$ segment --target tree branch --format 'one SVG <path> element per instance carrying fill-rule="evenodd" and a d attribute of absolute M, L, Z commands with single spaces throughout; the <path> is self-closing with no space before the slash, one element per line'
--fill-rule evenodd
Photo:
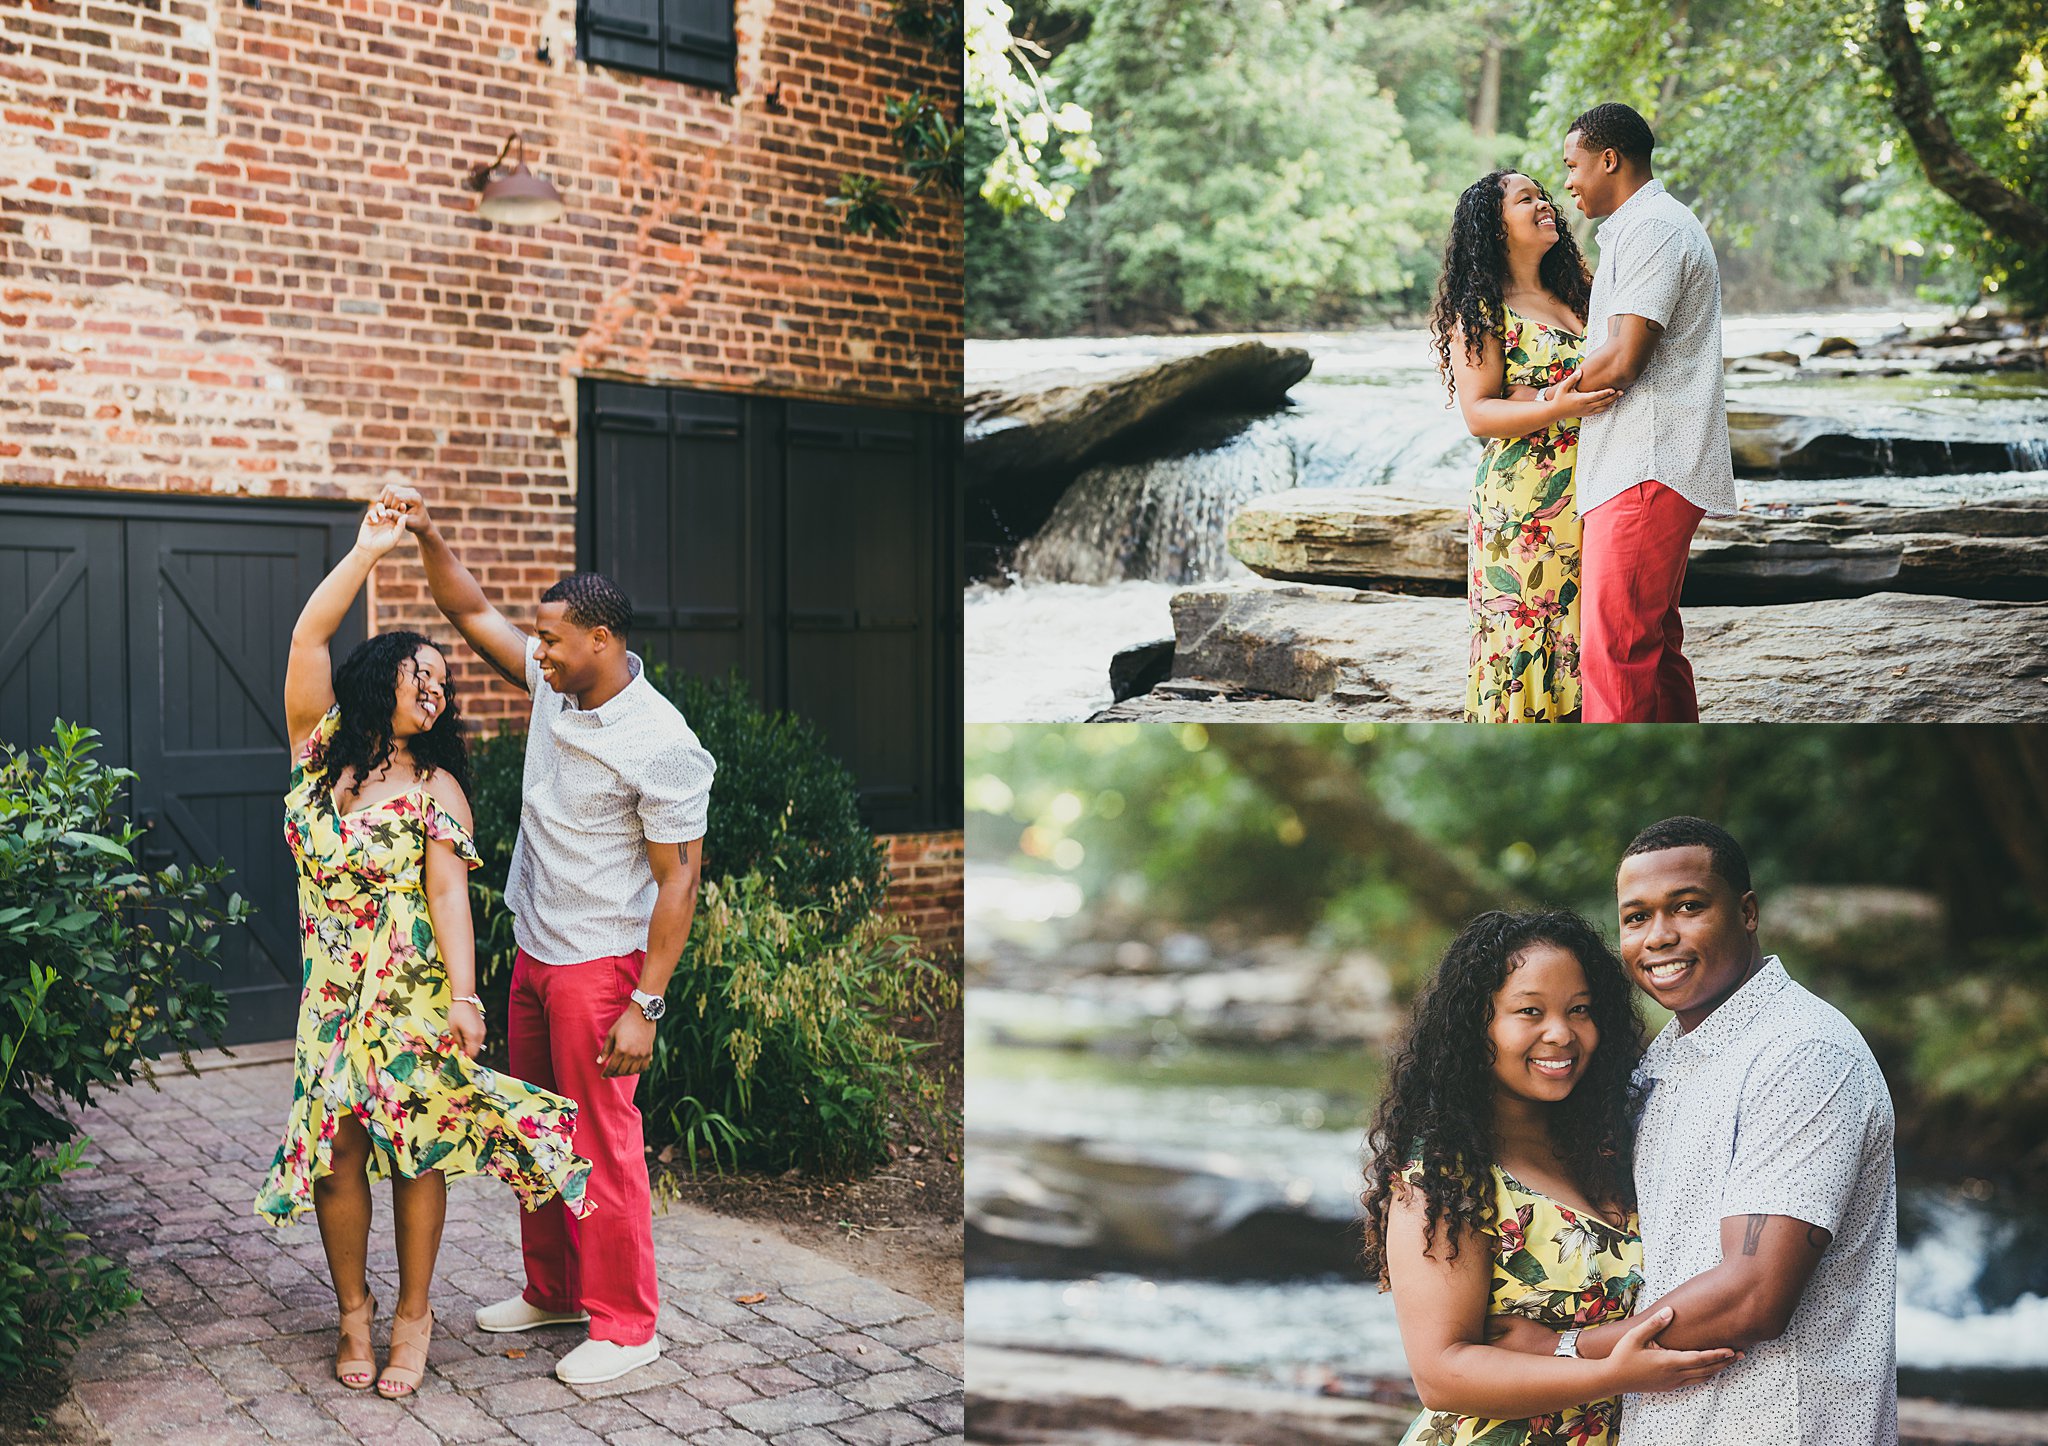
<path fill-rule="evenodd" d="M 1270 795 L 1290 806 L 1318 847 L 1372 859 L 1429 916 L 1455 929 L 1488 909 L 1526 907 L 1527 903 L 1515 890 L 1483 877 L 1454 855 L 1386 812 L 1367 785 L 1364 772 L 1357 762 L 1289 736 L 1272 725 L 1214 725 L 1208 731 L 1210 741 L 1240 771 Z"/>
<path fill-rule="evenodd" d="M 1906 16 L 1904 0 L 1878 0 L 1878 42 L 1890 84 L 1889 108 L 1907 133 L 1929 182 L 2009 242 L 2037 251 L 2048 250 L 2048 214 L 1990 174 L 1960 145 L 1933 96 L 1921 52 Z"/>

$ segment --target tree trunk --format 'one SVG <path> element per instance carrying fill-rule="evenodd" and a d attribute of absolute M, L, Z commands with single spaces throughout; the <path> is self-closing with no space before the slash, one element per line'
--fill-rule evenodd
<path fill-rule="evenodd" d="M 1526 908 L 1529 902 L 1518 893 L 1489 878 L 1387 813 L 1369 788 L 1361 762 L 1295 738 L 1274 725 L 1212 725 L 1207 732 L 1212 745 L 1271 796 L 1291 806 L 1316 847 L 1371 859 L 1429 916 L 1454 930 L 1485 910 Z"/>
<path fill-rule="evenodd" d="M 1942 730 L 1940 736 L 1961 764 L 1973 788 L 1979 816 L 1987 822 L 1996 853 L 2002 853 L 2005 868 L 1993 870 L 1989 893 L 2003 894 L 2003 885 L 2017 879 L 2038 910 L 2048 897 L 2048 834 L 2041 822 L 2048 814 L 2048 733 L 2031 727 L 2001 728 L 1958 726 Z M 2025 927 L 2027 919 L 2004 921 L 2015 927 Z M 1996 915 L 1998 906 L 1987 902 L 1983 909 Z"/>
<path fill-rule="evenodd" d="M 1978 218 L 2003 239 L 2036 252 L 2048 251 L 2048 215 L 2023 195 L 2011 190 L 1981 166 L 1960 146 L 1932 94 L 1921 53 L 1906 16 L 1904 0 L 1878 0 L 1878 39 L 1885 70 L 1891 82 L 1889 106 L 1908 136 L 1931 184 Z"/>
<path fill-rule="evenodd" d="M 1682 0 L 1673 8 L 1670 25 L 1667 31 L 1667 51 L 1664 63 L 1668 69 L 1660 89 L 1657 114 L 1660 122 L 1671 113 L 1684 72 L 1685 41 L 1691 0 Z"/>
<path fill-rule="evenodd" d="M 1482 57 L 1477 94 L 1472 106 L 1471 123 L 1476 134 L 1482 137 L 1492 137 L 1498 133 L 1500 109 L 1503 45 L 1498 36 L 1488 33 Z"/>

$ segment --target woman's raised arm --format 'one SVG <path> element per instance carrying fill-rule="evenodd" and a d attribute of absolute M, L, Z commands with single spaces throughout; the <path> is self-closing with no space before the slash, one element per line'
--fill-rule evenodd
<path fill-rule="evenodd" d="M 306 602 L 292 630 L 285 683 L 285 702 L 288 737 L 295 755 L 334 701 L 329 644 L 373 566 L 406 536 L 402 515 L 372 504 L 364 516 L 355 545 L 320 583 Z"/>

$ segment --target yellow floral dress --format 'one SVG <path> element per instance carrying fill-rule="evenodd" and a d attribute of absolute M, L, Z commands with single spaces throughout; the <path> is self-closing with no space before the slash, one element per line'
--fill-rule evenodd
<path fill-rule="evenodd" d="M 1523 1316 L 1555 1330 L 1590 1326 L 1629 1315 L 1641 1284 L 1642 1251 L 1636 1216 L 1630 1214 L 1626 1229 L 1572 1209 L 1526 1186 L 1500 1167 L 1494 1166 L 1494 1224 L 1488 1228 L 1494 1255 L 1489 1314 Z M 1618 1434 L 1622 1403 L 1614 1397 L 1527 1420 L 1504 1421 L 1425 1410 L 1403 1436 L 1401 1446 L 1611 1446 Z M 1422 1183 L 1422 1166 L 1412 1163 L 1402 1174 L 1410 1183 Z"/>
<path fill-rule="evenodd" d="M 594 1208 L 584 1197 L 591 1164 L 571 1149 L 577 1107 L 574 1101 L 475 1064 L 461 1052 L 447 1022 L 452 990 L 437 949 L 423 887 L 426 840 L 445 840 L 472 869 L 481 863 L 468 832 L 421 787 L 342 815 L 325 783 L 325 751 L 339 724 L 339 708 L 329 710 L 296 760 L 285 804 L 285 834 L 297 866 L 303 978 L 296 1039 L 294 1095 L 282 1142 L 255 1202 L 255 1213 L 282 1226 L 313 1208 L 313 1180 L 331 1172 L 332 1143 L 340 1120 L 352 1112 L 372 1140 L 369 1171 L 373 1179 L 441 1170 L 447 1178 L 483 1171 L 506 1181 L 528 1211 L 557 1194 L 579 1218 Z"/>
<path fill-rule="evenodd" d="M 1464 718 L 1469 722 L 1560 722 L 1580 710 L 1579 619 L 1581 523 L 1576 511 L 1573 478 L 1579 431 L 1577 418 L 1516 439 L 1490 439 L 1480 462 L 1468 515 L 1469 676 Z M 1504 307 L 1503 341 L 1507 384 L 1546 387 L 1577 368 L 1583 354 L 1583 337 L 1523 317 Z"/>

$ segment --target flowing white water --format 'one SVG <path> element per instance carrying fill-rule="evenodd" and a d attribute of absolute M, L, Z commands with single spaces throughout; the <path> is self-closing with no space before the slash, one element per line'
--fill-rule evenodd
<path fill-rule="evenodd" d="M 1446 400 L 1421 331 L 1377 328 L 1349 332 L 1265 335 L 1260 340 L 1310 349 L 1316 369 L 1290 392 L 1290 406 L 1267 417 L 1205 420 L 1222 438 L 1178 459 L 1094 466 L 1077 479 L 1042 529 L 1018 547 L 1008 587 L 971 586 L 965 599 L 968 721 L 1048 721 L 1081 719 L 1112 702 L 1106 669 L 1116 650 L 1172 635 L 1166 603 L 1180 585 L 1248 576 L 1223 547 L 1226 520 L 1248 498 L 1288 487 L 1399 486 L 1404 492 L 1458 497 L 1468 488 L 1480 448 Z M 1897 433 L 2004 444 L 2015 471 L 1932 477 L 1866 476 L 1817 481 L 1741 483 L 1746 506 L 1856 500 L 1913 503 L 2048 494 L 2048 397 L 1999 379 L 1850 377 L 1839 381 L 1736 376 L 1729 379 L 1730 401 L 1743 408 L 1824 411 L 1862 435 Z M 1201 350 L 1243 337 L 1206 336 L 968 342 L 969 388 L 1038 373 L 1057 381 Z M 1922 326 L 1944 318 L 1933 312 L 1870 311 L 1728 318 L 1723 342 L 1730 357 L 1778 349 L 1808 355 L 1825 335 L 1868 342 L 1902 325 Z"/>

